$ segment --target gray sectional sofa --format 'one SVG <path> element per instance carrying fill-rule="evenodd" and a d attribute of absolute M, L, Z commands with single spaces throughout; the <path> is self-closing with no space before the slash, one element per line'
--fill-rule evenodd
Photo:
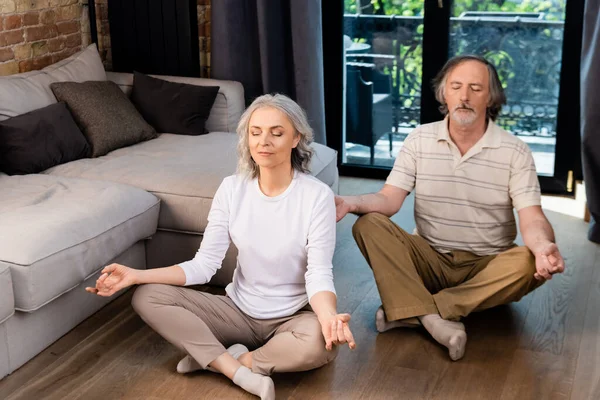
<path fill-rule="evenodd" d="M 222 179 L 235 172 L 237 138 L 234 131 L 244 107 L 243 87 L 236 82 L 195 78 L 160 77 L 167 80 L 198 85 L 221 87 L 206 124 L 209 134 L 198 136 L 188 136 L 163 133 L 157 138 L 113 151 L 104 156 L 79 160 L 56 166 L 38 174 L 11 176 L 0 173 L 0 379 L 18 368 L 111 300 L 89 295 L 83 288 L 94 283 L 102 267 L 112 262 L 119 262 L 135 268 L 157 267 L 175 264 L 193 257 L 202 239 L 212 198 Z M 0 120 L 19 115 L 56 101 L 48 87 L 53 81 L 113 80 L 126 94 L 132 90 L 133 78 L 132 74 L 105 73 L 95 47 L 91 46 L 66 60 L 41 71 L 0 78 Z M 312 173 L 337 192 L 338 176 L 335 151 L 315 143 Z M 235 249 L 231 248 L 220 270 L 210 283 L 223 286 L 229 282 L 236 264 Z"/>

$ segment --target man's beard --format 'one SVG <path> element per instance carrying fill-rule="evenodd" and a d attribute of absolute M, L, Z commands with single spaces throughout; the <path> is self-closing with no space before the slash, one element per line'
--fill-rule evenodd
<path fill-rule="evenodd" d="M 453 109 L 451 115 L 454 121 L 461 125 L 469 125 L 475 122 L 478 116 L 475 110 L 464 103 L 461 103 Z"/>

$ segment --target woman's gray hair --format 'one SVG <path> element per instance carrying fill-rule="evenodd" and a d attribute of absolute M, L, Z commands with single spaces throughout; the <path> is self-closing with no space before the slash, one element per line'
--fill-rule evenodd
<path fill-rule="evenodd" d="M 256 98 L 248 108 L 244 112 L 237 127 L 238 141 L 238 173 L 245 175 L 251 178 L 259 177 L 259 168 L 255 161 L 252 159 L 249 146 L 249 125 L 251 116 L 257 109 L 267 107 L 275 108 L 285 114 L 292 125 L 296 134 L 300 136 L 299 144 L 292 151 L 291 158 L 292 168 L 300 172 L 308 173 L 311 159 L 313 152 L 310 146 L 313 140 L 314 133 L 308 122 L 305 111 L 294 101 L 285 95 L 279 94 L 266 94 Z"/>
<path fill-rule="evenodd" d="M 487 67 L 489 74 L 489 89 L 490 97 L 486 113 L 487 117 L 495 121 L 501 110 L 503 105 L 506 104 L 506 97 L 502 85 L 495 67 L 487 60 L 481 56 L 473 55 L 459 55 L 448 60 L 442 69 L 436 76 L 433 81 L 433 85 L 436 99 L 442 105 L 438 108 L 445 117 L 449 111 L 444 99 L 444 92 L 447 77 L 455 67 L 464 62 L 469 61 L 477 61 L 483 64 Z"/>

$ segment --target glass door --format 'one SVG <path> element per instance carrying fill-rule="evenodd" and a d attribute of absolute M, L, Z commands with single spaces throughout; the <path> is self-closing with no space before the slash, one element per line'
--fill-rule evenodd
<path fill-rule="evenodd" d="M 404 139 L 420 122 L 423 51 L 423 30 L 424 0 L 403 1 L 385 0 L 381 1 L 361 0 L 345 0 L 343 21 L 344 75 L 345 126 L 341 149 L 342 163 L 347 165 L 390 169 Z"/>
<path fill-rule="evenodd" d="M 579 140 L 579 124 L 571 119 L 571 129 L 560 129 L 559 120 L 564 128 L 571 112 L 579 113 L 578 107 L 572 107 L 579 99 L 561 99 L 561 87 L 580 85 L 565 70 L 579 69 L 578 50 L 574 62 L 563 54 L 563 49 L 570 51 L 565 45 L 565 30 L 567 10 L 567 0 L 519 0 L 487 1 L 455 0 L 451 2 L 448 57 L 463 54 L 475 54 L 483 56 L 495 65 L 508 100 L 497 121 L 500 126 L 515 135 L 528 144 L 533 154 L 538 174 L 544 191 L 562 193 L 570 191 L 579 160 L 570 147 L 576 147 Z"/>
<path fill-rule="evenodd" d="M 583 0 L 343 0 L 342 18 L 338 20 L 344 37 L 335 45 L 343 48 L 341 62 L 336 58 L 338 74 L 342 68 L 341 91 L 336 93 L 343 101 L 342 112 L 335 117 L 341 119 L 337 140 L 329 145 L 340 152 L 340 173 L 348 175 L 383 178 L 387 175 L 406 136 L 419 124 L 442 119 L 431 88 L 431 80 L 449 57 L 467 53 L 483 55 L 497 67 L 508 101 L 497 121 L 502 127 L 525 141 L 532 148 L 543 191 L 547 193 L 567 193 L 581 174 L 579 140 L 579 59 Z M 326 87 L 326 105 L 331 92 Z M 324 35 L 324 48 L 329 45 Z M 328 60 L 325 56 L 327 78 Z"/>

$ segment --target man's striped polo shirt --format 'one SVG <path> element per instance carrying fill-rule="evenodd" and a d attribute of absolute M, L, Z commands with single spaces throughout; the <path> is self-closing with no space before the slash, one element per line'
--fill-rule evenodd
<path fill-rule="evenodd" d="M 463 156 L 449 136 L 447 119 L 438 122 L 422 125 L 415 129 L 405 140 L 386 183 L 415 193 L 415 217 L 418 234 L 425 239 L 438 251 L 466 250 L 479 255 L 496 254 L 513 247 L 517 232 L 513 209 L 520 210 L 527 207 L 541 204 L 540 189 L 534 162 L 530 149 L 523 141 L 502 129 L 490 120 L 486 132 L 478 142 Z"/>

